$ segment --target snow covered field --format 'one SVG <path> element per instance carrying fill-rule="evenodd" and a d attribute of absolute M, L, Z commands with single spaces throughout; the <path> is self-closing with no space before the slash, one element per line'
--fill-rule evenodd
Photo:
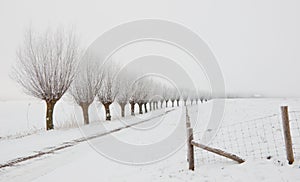
<path fill-rule="evenodd" d="M 0 181 L 118 181 L 300 181 L 300 156 L 297 156 L 293 165 L 287 165 L 285 161 L 277 162 L 277 158 L 257 160 L 248 160 L 242 164 L 236 164 L 232 162 L 219 162 L 197 165 L 194 172 L 188 170 L 186 159 L 186 145 L 182 145 L 166 159 L 146 165 L 128 165 L 114 161 L 100 154 L 101 146 L 106 146 L 110 139 L 110 135 L 106 135 L 87 142 L 83 142 L 72 147 L 64 149 L 54 153 L 20 163 L 14 166 L 0 169 Z M 1 125 L 0 134 L 1 138 L 0 143 L 0 165 L 13 159 L 31 154 L 79 138 L 122 127 L 124 123 L 116 117 L 110 122 L 104 122 L 100 117 L 104 117 L 101 109 L 97 109 L 98 113 L 90 115 L 93 122 L 88 126 L 69 128 L 67 126 L 72 126 L 72 118 L 77 118 L 76 123 L 81 123 L 80 116 L 74 114 L 81 114 L 79 108 L 75 108 L 70 104 L 61 103 L 57 105 L 55 116 L 56 126 L 65 126 L 53 131 L 46 132 L 40 129 L 44 127 L 44 103 L 30 102 L 30 105 L 25 102 L 1 102 L 0 107 Z M 165 113 L 163 117 L 152 119 L 135 127 L 126 128 L 112 134 L 115 137 L 127 143 L 139 145 L 156 143 L 172 134 L 176 128 L 182 129 L 174 139 L 180 141 L 186 138 L 184 108 L 181 107 L 166 113 L 165 109 L 156 111 L 143 116 L 129 117 L 124 120 L 126 124 L 136 123 L 148 118 L 152 118 Z M 281 105 L 288 105 L 291 111 L 300 111 L 300 99 L 231 99 L 226 101 L 222 125 L 230 125 L 242 121 L 246 121 L 279 113 Z M 197 121 L 196 131 L 200 131 L 206 124 L 210 115 L 213 101 L 188 107 L 193 125 Z M 118 153 L 126 152 L 125 148 L 117 148 Z M 119 113 L 118 107 L 114 106 L 113 112 Z M 127 158 L 133 157 L 138 154 L 130 153 Z M 145 130 L 137 130 L 142 128 L 149 128 Z M 29 136 L 22 136 L 29 133 Z"/>

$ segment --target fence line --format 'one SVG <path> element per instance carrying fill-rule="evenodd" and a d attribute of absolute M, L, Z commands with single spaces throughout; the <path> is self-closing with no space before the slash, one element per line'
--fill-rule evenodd
<path fill-rule="evenodd" d="M 219 129 L 216 135 L 208 145 L 210 147 L 219 149 L 239 156 L 246 159 L 263 159 L 261 158 L 269 159 L 273 158 L 280 159 L 286 158 L 286 151 L 281 114 L 274 114 L 269 116 L 259 118 L 251 120 L 243 121 L 227 125 L 222 125 Z M 293 156 L 300 157 L 300 134 L 300 111 L 289 111 L 289 121 L 291 137 L 293 153 Z M 232 162 L 228 159 L 207 151 L 200 148 L 195 147 L 194 151 L 195 161 L 196 165 L 209 163 L 210 164 L 218 162 Z M 193 132 L 193 142 L 197 143 L 201 143 L 201 137 L 205 135 L 199 132 Z"/>

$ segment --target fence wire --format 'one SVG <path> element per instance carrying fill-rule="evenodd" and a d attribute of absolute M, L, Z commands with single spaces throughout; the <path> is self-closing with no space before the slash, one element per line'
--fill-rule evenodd
<path fill-rule="evenodd" d="M 275 114 L 270 116 L 260 118 L 247 121 L 244 121 L 228 125 L 222 125 L 219 129 L 216 135 L 208 145 L 208 146 L 223 150 L 227 152 L 235 154 L 245 159 L 260 159 L 264 158 L 268 159 L 275 158 L 281 159 L 286 157 L 284 139 L 282 126 L 281 115 L 279 114 Z M 300 158 L 300 111 L 289 112 L 290 126 L 293 145 L 294 156 Z M 195 164 L 212 164 L 222 162 L 231 163 L 231 160 L 212 153 L 199 148 L 195 147 Z M 201 143 L 201 137 L 203 133 L 195 132 L 194 135 L 194 141 Z"/>

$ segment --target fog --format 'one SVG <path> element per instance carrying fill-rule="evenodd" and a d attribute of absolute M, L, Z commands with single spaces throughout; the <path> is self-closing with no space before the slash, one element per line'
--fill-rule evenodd
<path fill-rule="evenodd" d="M 1 24 L 0 33 L 0 75 L 1 83 L 0 96 L 1 100 L 26 98 L 21 89 L 9 76 L 12 66 L 15 62 L 17 48 L 22 43 L 24 32 L 30 25 L 38 31 L 42 31 L 49 27 L 55 27 L 60 26 L 73 27 L 79 32 L 83 45 L 88 46 L 104 32 L 120 24 L 136 20 L 149 18 L 166 20 L 181 24 L 197 34 L 208 46 L 214 54 L 222 71 L 225 80 L 226 92 L 230 93 L 255 94 L 271 97 L 300 97 L 300 91 L 300 57 L 299 53 L 300 41 L 300 2 L 295 0 L 267 0 L 263 1 L 257 0 L 200 1 L 196 0 L 186 2 L 177 0 L 160 1 L 156 0 L 150 1 L 131 0 L 127 1 L 76 1 L 66 0 L 62 1 L 56 0 L 49 1 L 35 0 L 20 1 L 8 0 L 0 0 L 0 20 Z M 129 47 L 126 52 L 121 51 L 115 55 L 115 59 L 130 60 L 144 55 L 159 54 L 169 58 L 173 56 L 174 62 L 193 68 L 190 64 L 185 65 L 185 60 L 189 59 L 178 50 L 164 45 L 152 46 L 158 49 L 148 50 L 153 44 L 148 43 Z M 189 71 L 189 76 L 199 81 L 197 87 L 209 88 L 209 83 L 205 77 L 205 69 L 203 72 Z M 160 65 L 157 59 L 150 65 Z M 172 67 L 167 67 L 168 72 L 172 73 Z M 160 54 L 156 50 L 161 50 Z"/>

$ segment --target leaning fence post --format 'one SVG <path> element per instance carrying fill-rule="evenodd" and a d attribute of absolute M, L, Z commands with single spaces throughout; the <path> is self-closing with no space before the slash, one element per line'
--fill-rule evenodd
<path fill-rule="evenodd" d="M 188 128 L 187 130 L 188 138 L 188 143 L 187 141 L 188 147 L 188 158 L 189 166 L 189 170 L 194 170 L 194 146 L 192 145 L 193 137 L 193 130 L 192 128 Z"/>
<path fill-rule="evenodd" d="M 289 119 L 288 110 L 288 106 L 281 106 L 281 112 L 283 128 L 283 131 L 285 142 L 286 151 L 287 159 L 289 162 L 289 164 L 292 164 L 294 161 L 293 150 L 292 146 L 292 142 L 290 130 Z"/>

